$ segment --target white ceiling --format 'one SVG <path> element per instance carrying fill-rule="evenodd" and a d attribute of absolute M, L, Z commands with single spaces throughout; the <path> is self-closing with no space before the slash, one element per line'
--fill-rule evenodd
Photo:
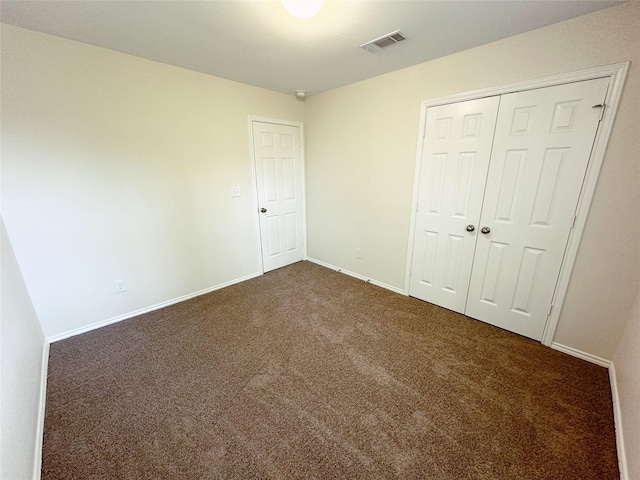
<path fill-rule="evenodd" d="M 304 89 L 311 95 L 520 33 L 622 3 L 608 0 L 502 0 L 445 1 L 419 0 L 327 0 L 320 14 L 310 20 L 300 20 L 288 15 L 277 0 L 157 1 L 22 1 L 2 0 L 0 14 L 2 22 L 79 41 L 292 95 L 297 89 Z M 360 44 L 399 29 L 407 36 L 407 40 L 373 54 L 360 49 Z"/>

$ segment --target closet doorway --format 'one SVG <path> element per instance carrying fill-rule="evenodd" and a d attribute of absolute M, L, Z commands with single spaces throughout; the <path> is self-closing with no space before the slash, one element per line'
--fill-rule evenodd
<path fill-rule="evenodd" d="M 424 134 L 417 163 L 408 273 L 408 294 L 536 340 L 543 340 L 549 317 L 558 305 L 558 285 L 563 269 L 569 269 L 567 255 L 578 219 L 585 215 L 581 211 L 587 184 L 594 181 L 589 175 L 597 145 L 612 83 L 610 75 L 428 106 L 424 110 Z"/>

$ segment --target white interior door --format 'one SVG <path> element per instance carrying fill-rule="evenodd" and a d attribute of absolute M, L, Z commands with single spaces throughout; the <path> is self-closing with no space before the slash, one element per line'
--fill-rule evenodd
<path fill-rule="evenodd" d="M 605 78 L 503 95 L 501 100 L 480 225 L 478 238 L 466 309 L 467 315 L 534 339 L 541 339 L 553 296 L 601 114 L 601 109 L 593 106 L 604 103 L 609 78 Z"/>
<path fill-rule="evenodd" d="M 304 222 L 303 187 L 304 175 L 302 161 L 300 130 L 298 126 L 252 121 L 253 142 L 257 187 L 260 232 L 263 268 L 265 272 L 302 260 L 304 256 Z"/>
<path fill-rule="evenodd" d="M 492 142 L 499 102 L 499 96 L 428 108 L 427 113 L 423 154 L 419 176 L 419 190 L 415 224 L 414 245 L 410 282 L 410 295 L 462 313 L 465 308 L 483 196 L 491 151 Z"/>

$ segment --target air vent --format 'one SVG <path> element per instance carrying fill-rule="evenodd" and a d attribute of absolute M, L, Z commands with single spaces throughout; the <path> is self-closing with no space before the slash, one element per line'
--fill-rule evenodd
<path fill-rule="evenodd" d="M 406 39 L 403 33 L 397 30 L 368 42 L 361 45 L 359 47 L 372 53 L 380 50 L 386 47 L 393 45 Z"/>

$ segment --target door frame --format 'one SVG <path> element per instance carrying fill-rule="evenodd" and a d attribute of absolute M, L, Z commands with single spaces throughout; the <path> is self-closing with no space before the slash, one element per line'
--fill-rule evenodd
<path fill-rule="evenodd" d="M 302 122 L 278 119 L 252 115 L 248 115 L 249 146 L 251 162 L 251 166 L 253 193 L 254 221 L 256 232 L 256 238 L 258 255 L 259 271 L 260 275 L 264 274 L 263 254 L 261 237 L 257 175 L 257 164 L 255 156 L 254 141 L 254 122 L 288 126 L 299 128 L 300 138 L 300 147 L 302 202 L 302 212 L 303 260 L 307 260 L 307 239 L 306 198 L 306 185 L 304 127 Z"/>
<path fill-rule="evenodd" d="M 548 346 L 552 344 L 570 281 L 571 275 L 595 190 L 618 107 L 630 62 L 621 63 L 494 87 L 445 96 L 421 102 L 418 130 L 410 222 L 404 284 L 404 294 L 409 295 L 411 268 L 413 255 L 418 192 L 426 126 L 426 114 L 428 108 L 441 105 L 494 96 L 601 78 L 610 78 L 605 101 L 605 110 L 596 134 L 583 185 L 578 202 L 574 227 L 570 231 L 564 256 L 552 301 L 552 307 L 543 332 L 541 343 Z"/>

